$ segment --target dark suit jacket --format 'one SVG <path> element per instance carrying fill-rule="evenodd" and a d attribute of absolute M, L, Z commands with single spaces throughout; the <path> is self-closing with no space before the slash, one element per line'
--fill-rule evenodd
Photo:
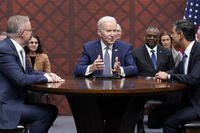
<path fill-rule="evenodd" d="M 185 83 L 188 87 L 186 95 L 187 94 L 189 98 L 189 99 L 199 116 L 200 116 L 200 44 L 197 42 L 195 42 L 191 50 L 190 55 L 188 67 L 188 74 L 186 75 L 183 74 L 183 62 L 180 62 L 179 64 L 174 71 L 175 72 L 171 74 L 170 79 L 171 80 L 180 82 Z"/>
<path fill-rule="evenodd" d="M 120 41 L 116 41 L 113 45 L 112 54 L 112 67 L 113 67 L 115 60 L 116 57 L 118 57 L 122 67 L 123 67 L 126 76 L 130 76 L 136 74 L 137 72 L 137 68 L 134 61 L 132 57 L 132 46 L 124 42 Z M 79 64 L 76 66 L 74 74 L 77 76 L 85 76 L 86 68 L 87 70 L 88 65 L 90 65 L 95 61 L 99 54 L 102 58 L 103 57 L 102 52 L 101 43 L 100 45 L 100 40 L 95 40 L 97 41 L 94 41 L 87 43 L 84 45 L 82 55 Z M 100 70 L 92 73 L 90 76 L 93 75 L 100 75 L 102 74 L 102 70 Z"/>
<path fill-rule="evenodd" d="M 4 129 L 15 128 L 19 123 L 21 115 L 21 111 L 23 108 L 22 109 L 20 105 L 22 105 L 25 101 L 27 92 L 26 90 L 26 86 L 34 83 L 43 82 L 47 82 L 47 77 L 43 76 L 44 72 L 38 72 L 31 69 L 30 65 L 26 65 L 27 67 L 25 71 L 22 66 L 16 49 L 14 45 L 9 38 L 6 38 L 6 39 L 0 42 L 0 129 Z"/>
<path fill-rule="evenodd" d="M 138 68 L 138 71 L 139 75 L 144 76 L 155 76 L 155 72 L 156 73 L 159 71 L 166 71 L 170 70 L 174 68 L 174 62 L 173 57 L 171 51 L 159 45 L 157 47 L 157 70 L 155 70 L 148 52 L 145 46 L 146 45 L 142 45 L 142 46 L 133 50 L 133 56 L 135 60 L 136 64 Z"/>

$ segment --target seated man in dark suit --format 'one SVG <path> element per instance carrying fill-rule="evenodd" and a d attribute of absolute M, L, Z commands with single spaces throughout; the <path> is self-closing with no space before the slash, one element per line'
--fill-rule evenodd
<path fill-rule="evenodd" d="M 144 44 L 140 46 L 140 47 L 133 50 L 133 56 L 135 60 L 136 64 L 138 68 L 138 75 L 142 76 L 153 77 L 154 77 L 157 72 L 160 71 L 166 71 L 170 70 L 174 68 L 174 62 L 173 57 L 171 51 L 159 45 L 158 46 L 158 41 L 160 33 L 158 28 L 153 26 L 149 26 L 146 30 L 145 36 L 144 39 Z M 143 112 L 145 111 L 141 111 L 141 120 L 138 121 L 138 133 L 144 133 L 143 122 Z M 153 99 L 157 99 L 167 102 L 168 96 L 167 97 L 161 96 L 157 97 L 141 98 L 141 101 L 145 102 L 143 104 L 147 101 L 153 98 Z"/>
<path fill-rule="evenodd" d="M 116 41 L 116 34 L 117 22 L 114 17 L 106 16 L 100 19 L 97 23 L 98 33 L 100 39 L 86 43 L 83 47 L 83 50 L 82 55 L 79 62 L 76 67 L 74 72 L 75 76 L 90 77 L 104 75 L 113 75 L 111 74 L 119 75 L 122 77 L 128 76 L 132 76 L 137 74 L 137 68 L 133 59 L 132 54 L 132 46 L 122 41 Z M 113 117 L 117 111 L 117 117 L 119 112 L 124 109 L 122 104 L 126 98 L 124 97 L 110 98 L 102 96 L 97 98 L 101 112 L 101 114 L 105 116 L 104 123 L 105 121 L 105 127 L 107 127 L 111 129 L 106 129 L 105 128 L 106 132 L 111 132 L 115 133 L 118 132 L 116 128 L 119 128 L 119 124 L 113 128 L 109 124 L 117 123 L 117 119 Z M 83 100 L 80 102 L 84 102 L 84 98 Z M 84 114 L 87 115 L 92 115 L 90 114 Z"/>
<path fill-rule="evenodd" d="M 179 126 L 188 122 L 194 120 L 200 119 L 200 84 L 199 86 L 200 80 L 200 48 L 200 44 L 196 41 L 195 40 L 195 29 L 194 25 L 190 22 L 186 20 L 179 20 L 174 23 L 172 29 L 172 37 L 175 45 L 184 49 L 184 52 L 183 59 L 175 69 L 174 71 L 169 71 L 168 73 L 164 72 L 161 71 L 156 74 L 156 78 L 160 83 L 160 80 L 177 81 L 183 83 L 184 83 L 189 87 L 185 90 L 185 94 L 183 98 L 184 100 L 184 105 L 176 112 L 166 119 L 163 129 L 164 133 L 178 133 Z"/>
<path fill-rule="evenodd" d="M 0 83 L 1 87 L 0 92 L 0 129 L 11 129 L 16 128 L 19 123 L 23 123 L 30 124 L 30 133 L 47 133 L 57 116 L 58 110 L 56 106 L 43 104 L 37 105 L 33 105 L 26 103 L 27 93 L 27 86 L 36 83 L 54 82 L 63 81 L 60 77 L 53 73 L 45 73 L 33 70 L 26 61 L 25 53 L 23 47 L 26 45 L 32 34 L 31 25 L 29 18 L 25 16 L 16 15 L 9 18 L 7 24 L 7 35 L 6 33 L 7 38 L 0 42 Z"/>

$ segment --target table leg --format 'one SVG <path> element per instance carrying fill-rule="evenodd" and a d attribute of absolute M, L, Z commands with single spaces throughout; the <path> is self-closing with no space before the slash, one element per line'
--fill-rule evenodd
<path fill-rule="evenodd" d="M 75 122 L 77 133 L 133 133 L 134 131 L 138 113 L 140 110 L 141 106 L 139 102 L 133 98 L 132 97 L 130 101 L 129 98 L 123 97 L 119 97 L 113 102 L 114 99 L 109 97 L 108 98 L 95 96 L 67 96 L 67 98 L 71 108 Z M 116 106 L 112 106 L 112 103 L 117 105 L 117 103 L 120 105 L 126 105 L 124 106 L 119 106 L 117 109 Z M 113 107 L 115 111 L 115 113 L 111 113 L 111 109 L 113 112 Z M 117 101 L 119 100 L 123 101 L 119 104 Z"/>
<path fill-rule="evenodd" d="M 102 120 L 100 111 L 98 106 L 96 102 L 97 102 L 96 97 L 94 96 L 67 96 L 67 98 L 71 108 L 75 122 L 76 127 L 77 131 L 77 133 L 103 133 L 103 120 Z"/>

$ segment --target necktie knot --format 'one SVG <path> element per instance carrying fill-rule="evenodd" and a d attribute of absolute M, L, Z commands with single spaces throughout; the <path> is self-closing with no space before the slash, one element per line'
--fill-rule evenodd
<path fill-rule="evenodd" d="M 184 51 L 183 58 L 187 58 L 188 57 L 186 53 Z"/>
<path fill-rule="evenodd" d="M 151 52 L 154 53 L 156 51 L 152 49 Z"/>
<path fill-rule="evenodd" d="M 184 64 L 187 57 L 188 57 L 186 53 L 184 51 L 182 59 L 183 64 Z"/>
<path fill-rule="evenodd" d="M 105 49 L 108 50 L 110 49 L 109 46 L 106 46 Z"/>

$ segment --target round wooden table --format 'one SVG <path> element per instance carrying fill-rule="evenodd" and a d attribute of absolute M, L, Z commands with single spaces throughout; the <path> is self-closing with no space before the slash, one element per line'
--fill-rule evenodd
<path fill-rule="evenodd" d="M 133 132 L 136 120 L 137 114 L 141 107 L 140 102 L 136 99 L 141 96 L 141 97 L 152 95 L 166 94 L 177 91 L 181 91 L 185 88 L 184 84 L 172 82 L 162 82 L 158 83 L 151 77 L 137 77 L 116 79 L 96 78 L 87 78 L 67 77 L 65 82 L 55 83 L 51 83 L 35 84 L 30 86 L 29 89 L 33 91 L 37 91 L 41 92 L 66 95 L 72 111 L 78 133 L 117 133 L 115 132 L 124 133 L 129 133 Z M 116 126 L 111 126 L 104 121 L 110 116 L 105 115 L 101 112 L 109 112 L 108 115 L 113 115 L 114 121 L 119 124 L 114 125 Z M 121 105 L 115 109 L 113 114 L 112 108 L 118 106 L 117 104 Z M 107 129 L 106 124 L 108 124 L 113 129 Z M 115 111 L 117 115 L 115 117 Z"/>

